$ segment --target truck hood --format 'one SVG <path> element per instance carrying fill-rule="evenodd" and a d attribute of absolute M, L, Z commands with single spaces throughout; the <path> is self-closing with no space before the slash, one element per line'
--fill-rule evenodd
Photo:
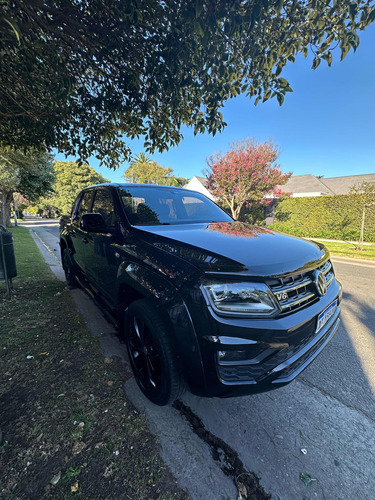
<path fill-rule="evenodd" d="M 301 272 L 318 266 L 328 258 L 328 253 L 323 245 L 261 227 L 248 225 L 237 221 L 229 222 L 185 224 L 177 225 L 137 226 L 136 229 L 143 233 L 143 238 L 146 242 L 163 251 L 189 262 L 202 271 L 209 274 L 225 274 L 251 276 L 275 276 L 288 273 Z"/>

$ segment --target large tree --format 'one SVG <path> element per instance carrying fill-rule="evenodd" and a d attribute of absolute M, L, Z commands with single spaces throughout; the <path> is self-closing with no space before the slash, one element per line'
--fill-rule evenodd
<path fill-rule="evenodd" d="M 216 153 L 207 159 L 208 167 L 207 174 L 209 189 L 218 201 L 230 208 L 233 218 L 238 219 L 245 204 L 256 204 L 262 202 L 265 196 L 276 190 L 276 186 L 285 184 L 292 173 L 283 174 L 276 162 L 278 155 L 277 147 L 272 142 L 258 143 L 252 139 L 234 142 L 229 150 L 224 154 Z"/>
<path fill-rule="evenodd" d="M 54 180 L 54 175 L 52 166 L 53 158 L 49 153 L 32 151 L 25 153 L 18 151 L 4 150 L 0 149 L 0 223 L 6 226 L 10 226 L 10 206 L 13 199 L 14 192 L 18 192 L 31 201 L 35 201 L 39 197 L 51 191 Z"/>
<path fill-rule="evenodd" d="M 55 181 L 53 185 L 53 192 L 48 196 L 44 196 L 37 200 L 36 206 L 43 211 L 51 211 L 58 215 L 70 212 L 74 201 L 77 195 L 84 187 L 109 181 L 91 167 L 85 163 L 79 164 L 73 161 L 56 161 L 53 166 L 55 177 Z"/>
<path fill-rule="evenodd" d="M 190 0 L 183 1 L 137 0 L 118 1 L 108 0 L 0 0 L 0 146 L 29 147 L 56 148 L 84 159 L 93 154 L 110 166 L 117 166 L 121 160 L 130 159 L 130 152 L 125 140 L 144 135 L 146 151 L 163 150 L 181 141 L 181 125 L 194 126 L 195 133 L 207 131 L 214 134 L 225 126 L 220 109 L 226 100 L 241 93 L 254 96 L 255 102 L 276 97 L 281 104 L 291 85 L 280 75 L 288 61 L 293 62 L 297 54 L 313 52 L 313 69 L 324 59 L 331 66 L 335 46 L 340 48 L 342 60 L 351 48 L 355 50 L 359 43 L 358 31 L 366 28 L 375 18 L 374 0 Z"/>
<path fill-rule="evenodd" d="M 188 179 L 177 177 L 173 174 L 173 169 L 164 167 L 160 165 L 155 161 L 151 159 L 146 153 L 140 153 L 131 161 L 130 165 L 126 170 L 124 174 L 125 181 L 137 183 L 158 184 L 176 186 L 181 186 L 188 182 Z"/>
<path fill-rule="evenodd" d="M 153 160 L 145 153 L 140 153 L 131 161 L 130 165 L 124 173 L 124 177 L 127 181 L 137 183 L 148 183 L 157 184 L 160 179 L 169 175 L 172 173 L 172 169 L 168 169 L 163 167 Z"/>

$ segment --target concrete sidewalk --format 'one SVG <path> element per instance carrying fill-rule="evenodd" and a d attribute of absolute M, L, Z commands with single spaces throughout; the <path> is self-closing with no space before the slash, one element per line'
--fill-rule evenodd
<path fill-rule="evenodd" d="M 33 238 L 41 252 L 46 262 L 60 281 L 65 281 L 65 276 L 61 264 L 61 259 L 59 241 L 59 228 L 57 219 L 44 219 L 34 216 L 26 216 L 24 219 L 19 221 L 18 225 L 22 227 L 26 227 L 30 232 Z"/>

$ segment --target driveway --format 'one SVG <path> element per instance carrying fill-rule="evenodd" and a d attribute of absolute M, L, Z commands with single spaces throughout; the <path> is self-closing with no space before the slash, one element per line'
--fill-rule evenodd
<path fill-rule="evenodd" d="M 196 499 L 228 499 L 237 495 L 233 482 L 223 471 L 232 452 L 237 453 L 245 471 L 252 471 L 258 476 L 264 489 L 276 499 L 315 499 L 340 500 L 357 498 L 366 499 L 374 498 L 375 484 L 375 295 L 375 265 L 334 262 L 336 274 L 343 285 L 342 323 L 333 340 L 313 364 L 290 385 L 272 392 L 248 397 L 225 399 L 205 399 L 186 394 L 178 408 L 159 408 L 146 401 L 132 380 L 127 383 L 125 389 L 135 405 L 146 413 L 150 427 L 158 436 L 163 450 L 162 455 L 181 485 Z M 73 290 L 73 294 L 79 310 L 86 318 L 94 334 L 99 336 L 106 354 L 119 356 L 127 363 L 124 348 L 112 334 L 113 330 L 93 304 L 80 290 Z M 60 278 L 58 243 L 58 222 L 49 220 L 28 220 L 23 223 L 31 229 L 38 244 L 50 265 Z M 195 433 L 185 416 L 195 423 Z M 216 437 L 222 440 L 218 449 Z M 197 427 L 206 430 L 199 433 Z"/>

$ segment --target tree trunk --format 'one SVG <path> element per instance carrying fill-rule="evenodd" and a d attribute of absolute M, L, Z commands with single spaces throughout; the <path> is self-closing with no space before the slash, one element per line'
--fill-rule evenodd
<path fill-rule="evenodd" d="M 234 209 L 234 204 L 232 207 L 231 205 L 232 215 L 235 220 L 238 220 L 240 215 L 241 211 L 243 205 L 237 205 Z"/>
<path fill-rule="evenodd" d="M 364 234 L 365 221 L 365 217 L 366 205 L 363 206 L 362 217 L 361 225 L 360 236 L 359 241 L 356 247 L 356 250 L 363 250 Z"/>
<path fill-rule="evenodd" d="M 13 193 L 4 189 L 0 191 L 0 224 L 1 224 L 6 227 L 11 227 L 10 216 L 10 204 L 12 200 L 13 194 Z"/>

